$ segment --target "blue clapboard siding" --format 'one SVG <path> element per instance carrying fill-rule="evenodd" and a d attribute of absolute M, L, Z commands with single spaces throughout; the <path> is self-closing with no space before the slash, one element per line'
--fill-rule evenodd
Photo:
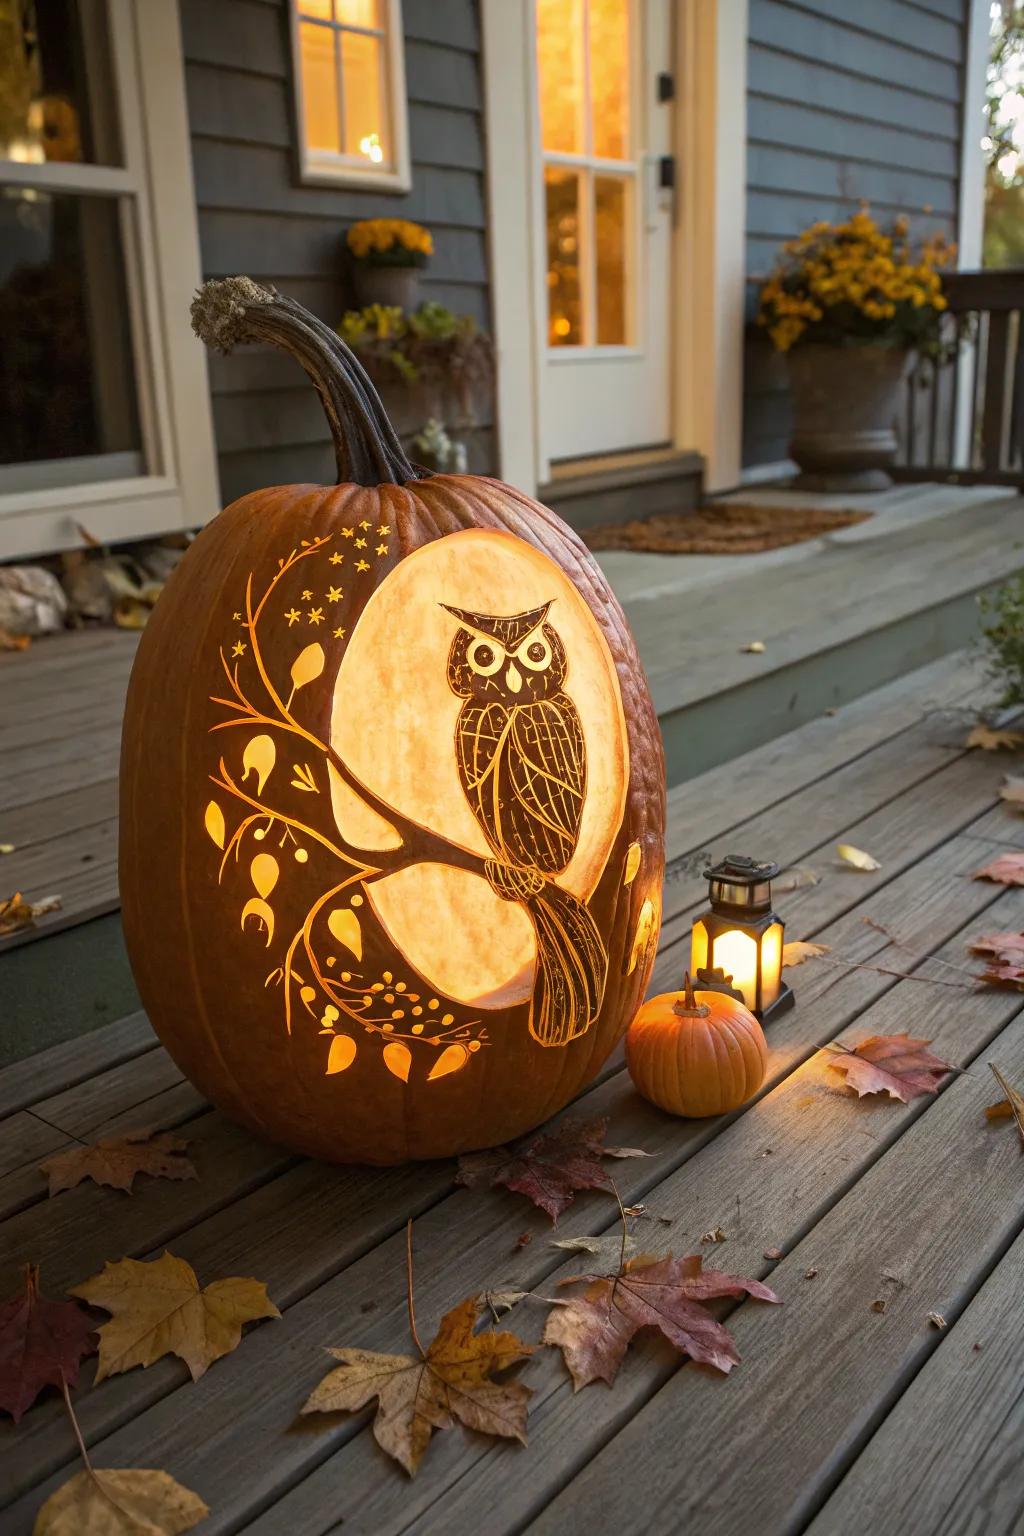
<path fill-rule="evenodd" d="M 865 198 L 883 221 L 906 212 L 916 233 L 940 230 L 955 239 L 957 223 L 960 145 L 968 0 L 750 0 L 748 58 L 748 163 L 747 224 L 748 322 L 755 315 L 757 280 L 768 274 L 780 245 L 814 220 L 844 218 Z M 743 465 L 771 464 L 786 457 L 791 422 L 784 367 L 753 323 L 748 323 L 745 366 Z"/>
<path fill-rule="evenodd" d="M 343 230 L 357 218 L 403 216 L 430 226 L 436 253 L 423 277 L 422 294 L 490 326 L 485 224 L 483 122 L 479 22 L 476 0 L 403 0 L 406 72 L 413 185 L 407 196 L 305 185 L 298 181 L 287 0 L 180 0 L 202 264 L 206 278 L 245 273 L 273 283 L 334 324 L 350 302 L 342 256 Z M 270 350 L 244 349 L 228 357 L 210 356 L 210 376 L 222 495 L 225 503 L 259 486 L 334 479 L 333 456 L 321 408 L 298 365 Z M 472 469 L 493 469 L 495 453 L 491 403 L 483 401 L 479 426 L 467 435 Z"/>

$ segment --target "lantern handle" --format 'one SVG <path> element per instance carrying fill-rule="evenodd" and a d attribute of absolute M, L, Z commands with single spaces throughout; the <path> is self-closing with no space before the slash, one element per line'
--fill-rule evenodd
<path fill-rule="evenodd" d="M 684 975 L 684 993 L 682 1003 L 677 999 L 673 1005 L 673 1012 L 681 1017 L 693 1017 L 700 1018 L 707 1017 L 711 1011 L 708 1005 L 697 1002 L 688 970 Z"/>
<path fill-rule="evenodd" d="M 430 470 L 411 464 L 370 378 L 356 356 L 337 333 L 297 302 L 244 276 L 207 281 L 195 294 L 190 310 L 195 334 L 209 347 L 226 353 L 242 342 L 268 342 L 290 353 L 303 367 L 317 391 L 326 415 L 334 445 L 339 484 L 374 486 L 386 483 L 400 485 L 430 477 Z"/>

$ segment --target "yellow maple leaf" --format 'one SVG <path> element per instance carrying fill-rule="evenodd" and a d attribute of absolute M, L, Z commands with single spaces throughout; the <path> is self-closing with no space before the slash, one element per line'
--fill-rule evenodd
<path fill-rule="evenodd" d="M 881 865 L 872 855 L 849 844 L 837 844 L 837 852 L 844 863 L 863 872 L 870 872 L 880 869 Z"/>
<path fill-rule="evenodd" d="M 70 1478 L 42 1505 L 33 1527 L 33 1536 L 138 1536 L 142 1532 L 171 1536 L 178 1536 L 194 1527 L 210 1513 L 203 1500 L 162 1471 L 147 1469 L 87 1469 Z"/>
<path fill-rule="evenodd" d="M 166 1251 L 160 1259 L 147 1262 L 127 1258 L 107 1263 L 103 1271 L 69 1290 L 74 1295 L 113 1314 L 99 1329 L 99 1359 L 95 1382 L 138 1366 L 147 1366 L 167 1354 L 177 1354 L 188 1366 L 194 1381 L 198 1379 L 213 1362 L 237 1348 L 243 1324 L 259 1318 L 280 1316 L 263 1283 L 251 1278 L 235 1277 L 217 1280 L 202 1288 L 190 1264 Z"/>
<path fill-rule="evenodd" d="M 1024 733 L 1003 729 L 995 729 L 979 721 L 972 729 L 966 739 L 965 746 L 970 749 L 977 748 L 988 751 L 1001 750 L 1012 750 L 1024 745 Z"/>
<path fill-rule="evenodd" d="M 808 941 L 794 941 L 784 945 L 782 952 L 782 967 L 790 967 L 802 964 L 807 960 L 828 953 L 829 946 L 818 944 Z"/>

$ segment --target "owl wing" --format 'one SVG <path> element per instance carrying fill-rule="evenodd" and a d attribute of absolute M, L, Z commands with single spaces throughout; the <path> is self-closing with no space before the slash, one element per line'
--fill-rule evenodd
<path fill-rule="evenodd" d="M 515 827 L 523 861 L 548 874 L 564 870 L 576 849 L 587 781 L 586 752 L 581 723 L 574 703 L 562 692 L 552 698 L 513 709 L 507 746 L 502 754 L 509 801 L 505 819 Z"/>
<path fill-rule="evenodd" d="M 502 840 L 501 789 L 500 769 L 509 738 L 510 714 L 504 704 L 497 702 L 483 704 L 470 700 L 462 708 L 456 726 L 456 755 L 460 780 L 474 814 L 494 852 L 505 857 L 506 849 Z"/>

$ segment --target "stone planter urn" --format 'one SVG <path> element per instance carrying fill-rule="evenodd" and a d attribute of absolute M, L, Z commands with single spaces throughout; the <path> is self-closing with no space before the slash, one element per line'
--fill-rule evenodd
<path fill-rule="evenodd" d="M 899 445 L 895 428 L 900 409 L 902 389 L 912 354 L 904 349 L 870 344 L 845 346 L 808 343 L 796 346 L 787 356 L 794 411 L 794 428 L 789 453 L 802 471 L 795 483 L 797 489 L 819 492 L 857 493 L 884 490 L 893 483 L 888 470 L 895 461 Z"/>
<path fill-rule="evenodd" d="M 353 285 L 359 306 L 364 307 L 374 304 L 400 308 L 408 314 L 418 306 L 420 273 L 416 266 L 386 265 L 375 265 L 358 262 L 353 264 Z"/>

